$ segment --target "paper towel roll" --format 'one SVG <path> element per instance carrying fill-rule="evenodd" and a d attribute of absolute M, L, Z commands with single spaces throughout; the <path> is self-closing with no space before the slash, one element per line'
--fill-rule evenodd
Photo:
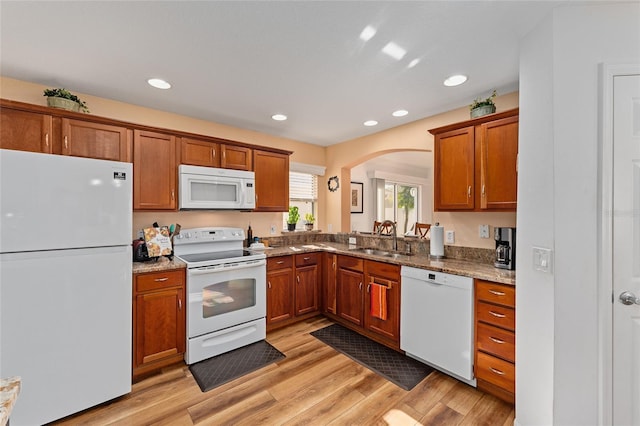
<path fill-rule="evenodd" d="M 444 257 L 444 228 L 436 224 L 430 228 L 431 239 L 430 240 L 430 253 L 431 257 L 439 258 Z"/>

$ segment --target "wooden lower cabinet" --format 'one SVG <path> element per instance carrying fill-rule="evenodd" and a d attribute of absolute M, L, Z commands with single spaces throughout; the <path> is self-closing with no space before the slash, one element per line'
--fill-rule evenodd
<path fill-rule="evenodd" d="M 163 367 L 183 360 L 186 343 L 185 269 L 158 272 L 135 274 L 133 278 L 133 374 L 134 380 L 156 371 Z"/>
<path fill-rule="evenodd" d="M 320 292 L 321 266 L 322 252 L 267 258 L 267 331 L 272 330 L 317 315 L 320 311 Z"/>
<path fill-rule="evenodd" d="M 323 266 L 324 273 L 323 276 L 323 281 L 321 286 L 322 298 L 322 312 L 326 314 L 331 314 L 336 315 L 336 298 L 337 262 L 338 255 L 334 253 L 324 253 Z"/>
<path fill-rule="evenodd" d="M 329 316 L 344 325 L 378 342 L 396 350 L 400 350 L 400 266 L 387 263 L 361 259 L 344 255 L 337 255 L 336 287 L 335 294 L 336 314 Z M 384 287 L 387 309 L 386 318 L 378 318 L 372 311 L 372 296 L 371 291 L 373 285 L 379 285 Z"/>
<path fill-rule="evenodd" d="M 478 389 L 484 391 L 513 404 L 515 400 L 515 287 L 477 279 L 475 283 L 475 334 L 476 338 L 474 366 Z"/>

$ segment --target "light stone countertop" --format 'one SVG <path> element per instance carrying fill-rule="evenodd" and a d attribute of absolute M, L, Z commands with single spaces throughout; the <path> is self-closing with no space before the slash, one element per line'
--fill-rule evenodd
<path fill-rule="evenodd" d="M 132 271 L 135 274 L 139 273 L 158 272 L 175 269 L 181 269 L 186 268 L 186 263 L 174 256 L 172 260 L 170 260 L 166 257 L 162 256 L 157 261 L 139 262 L 133 262 Z"/>
<path fill-rule="evenodd" d="M 428 255 L 422 254 L 404 255 L 394 258 L 360 252 L 352 250 L 349 245 L 332 242 L 322 242 L 320 243 L 299 244 L 282 247 L 270 247 L 264 250 L 267 257 L 273 257 L 320 251 L 330 252 L 394 264 L 413 267 L 475 278 L 510 285 L 515 285 L 515 271 L 500 269 L 489 264 L 458 259 L 445 258 L 441 259 L 431 259 Z M 159 272 L 174 269 L 186 268 L 186 264 L 175 256 L 172 261 L 162 256 L 158 261 L 142 262 L 133 262 L 133 273 Z"/>
<path fill-rule="evenodd" d="M 509 285 L 515 285 L 515 271 L 500 269 L 488 264 L 457 259 L 432 259 L 427 255 L 422 254 L 404 255 L 393 258 L 350 250 L 350 246 L 343 244 L 331 242 L 314 243 L 271 248 L 264 251 L 268 258 L 273 257 L 317 251 L 335 252 L 340 254 L 389 263 L 413 267 L 481 279 Z"/>

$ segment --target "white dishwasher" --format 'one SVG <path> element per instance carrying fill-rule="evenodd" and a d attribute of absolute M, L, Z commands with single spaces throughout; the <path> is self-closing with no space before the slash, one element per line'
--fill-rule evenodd
<path fill-rule="evenodd" d="M 473 320 L 473 278 L 403 266 L 401 270 L 402 287 L 401 296 L 401 323 L 400 346 L 408 355 L 440 370 L 472 386 L 477 386 L 473 371 L 473 351 L 474 343 Z"/>

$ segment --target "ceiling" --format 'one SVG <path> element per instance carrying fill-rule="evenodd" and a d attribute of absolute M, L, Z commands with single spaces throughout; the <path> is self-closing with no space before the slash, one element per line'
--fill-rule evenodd
<path fill-rule="evenodd" d="M 519 40 L 555 7 L 567 3 L 558 1 L 253 1 L 169 1 L 163 2 L 117 1 L 109 2 L 4 1 L 0 2 L 0 75 L 106 98 L 324 146 L 335 144 L 469 104 L 475 97 L 487 97 L 495 87 L 499 94 L 518 90 Z M 462 86 L 445 87 L 442 80 L 460 72 L 470 77 Z M 391 41 L 407 51 L 401 59 L 395 59 L 381 51 Z M 168 91 L 152 88 L 145 82 L 152 77 L 165 79 L 173 85 Z M 368 25 L 377 31 L 367 42 L 359 36 Z M 397 109 L 409 110 L 409 115 L 397 118 L 390 114 Z M 270 118 L 275 113 L 287 114 L 287 121 L 275 121 Z M 365 120 L 378 120 L 378 126 L 364 127 Z"/>

